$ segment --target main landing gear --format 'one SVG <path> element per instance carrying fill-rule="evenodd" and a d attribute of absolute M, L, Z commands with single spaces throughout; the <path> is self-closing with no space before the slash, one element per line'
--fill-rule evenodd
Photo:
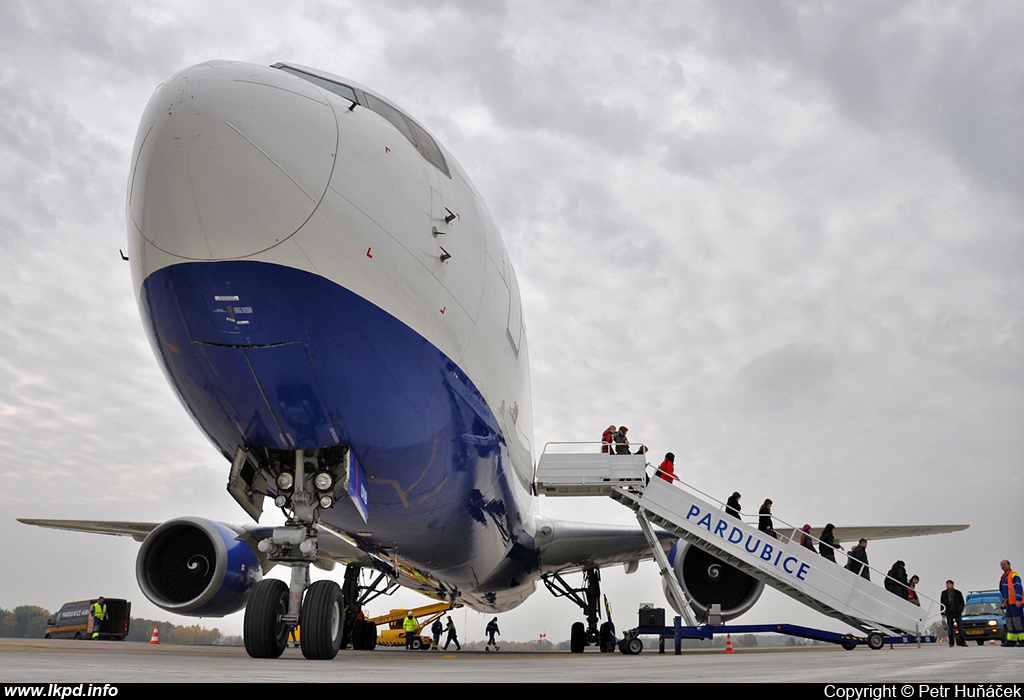
<path fill-rule="evenodd" d="M 614 629 L 610 620 L 598 626 L 598 620 L 600 616 L 600 573 L 598 568 L 588 568 L 583 571 L 584 580 L 582 588 L 572 588 L 558 573 L 545 575 L 541 578 L 550 592 L 556 597 L 567 597 L 582 609 L 588 623 L 576 622 L 571 626 L 570 649 L 572 653 L 582 653 L 587 645 L 597 645 L 602 653 L 614 650 L 615 644 Z"/>
<path fill-rule="evenodd" d="M 377 629 L 375 624 L 363 618 L 360 613 L 368 602 L 381 595 L 389 595 L 399 588 L 397 580 L 382 572 L 375 572 L 375 578 L 367 585 L 362 585 L 360 578 L 362 570 L 359 566 L 349 565 L 346 570 L 342 592 L 346 615 L 345 620 L 345 636 L 342 644 L 343 648 L 349 644 L 356 650 L 374 650 L 377 640 Z"/>

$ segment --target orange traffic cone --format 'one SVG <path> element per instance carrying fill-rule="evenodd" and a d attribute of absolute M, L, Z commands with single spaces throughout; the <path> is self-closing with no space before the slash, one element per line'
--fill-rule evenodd
<path fill-rule="evenodd" d="M 727 643 L 725 649 L 725 653 L 729 654 L 734 653 L 733 645 L 731 639 L 731 634 L 727 634 Z"/>
<path fill-rule="evenodd" d="M 151 638 L 149 644 L 154 645 L 159 645 L 159 638 L 158 625 L 155 624 Z"/>

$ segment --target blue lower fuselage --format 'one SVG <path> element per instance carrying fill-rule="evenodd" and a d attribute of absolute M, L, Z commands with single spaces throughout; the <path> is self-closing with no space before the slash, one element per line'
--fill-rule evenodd
<path fill-rule="evenodd" d="M 367 549 L 392 555 L 450 590 L 457 588 L 486 605 L 501 609 L 504 592 L 520 599 L 524 591 L 513 591 L 537 575 L 538 555 L 534 542 L 524 531 L 505 440 L 498 422 L 480 391 L 460 367 L 421 335 L 379 307 L 318 274 L 281 265 L 250 261 L 176 263 L 149 274 L 142 287 L 142 305 L 157 352 L 182 402 L 222 454 L 230 460 L 240 445 L 306 451 L 342 444 L 352 449 L 368 480 L 369 518 L 365 524 L 352 503 L 343 498 L 321 516 L 325 524 L 349 535 Z"/>

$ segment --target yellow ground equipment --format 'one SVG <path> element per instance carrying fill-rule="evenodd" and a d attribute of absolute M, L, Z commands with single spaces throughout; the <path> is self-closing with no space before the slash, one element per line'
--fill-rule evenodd
<path fill-rule="evenodd" d="M 377 639 L 377 644 L 384 646 L 406 646 L 406 638 L 403 623 L 408 613 L 412 612 L 419 625 L 413 640 L 413 648 L 418 649 L 429 649 L 433 640 L 429 634 L 420 634 L 424 631 L 428 631 L 432 623 L 453 608 L 461 607 L 460 603 L 440 602 L 411 609 L 400 608 L 392 610 L 384 615 L 367 619 L 376 626 L 387 625 L 385 629 L 380 630 Z"/>

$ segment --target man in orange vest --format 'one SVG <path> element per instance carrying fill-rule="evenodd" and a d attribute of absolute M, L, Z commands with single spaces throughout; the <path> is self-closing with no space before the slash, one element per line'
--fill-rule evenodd
<path fill-rule="evenodd" d="M 1002 595 L 1005 612 L 1006 638 L 1005 646 L 1011 646 L 1024 645 L 1024 602 L 1024 591 L 1021 576 L 1012 569 L 1008 560 L 1003 560 L 1000 564 L 1003 574 L 1000 583 L 1000 590 Z"/>

